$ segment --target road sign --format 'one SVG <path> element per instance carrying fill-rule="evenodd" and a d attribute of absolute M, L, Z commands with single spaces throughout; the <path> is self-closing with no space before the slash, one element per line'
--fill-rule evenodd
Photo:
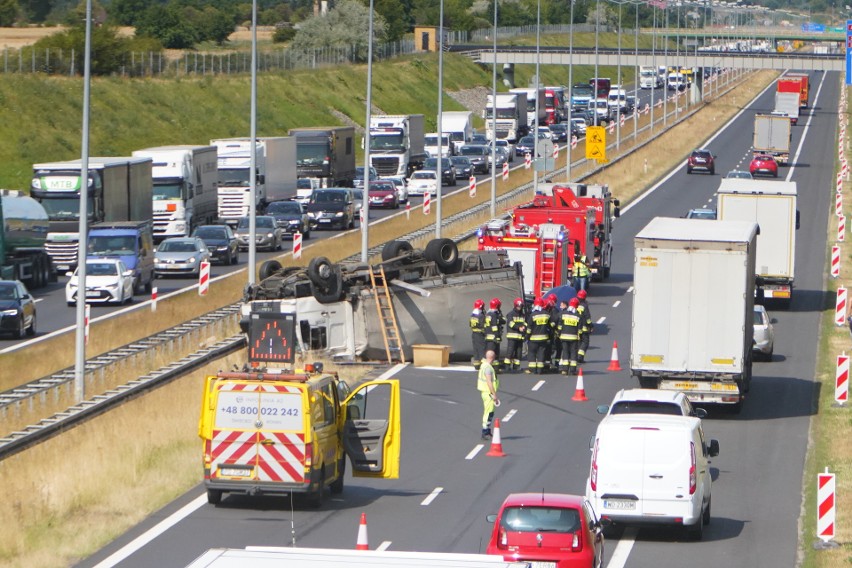
<path fill-rule="evenodd" d="M 586 133 L 586 159 L 606 160 L 606 136 L 605 127 L 599 126 L 588 126 Z"/>

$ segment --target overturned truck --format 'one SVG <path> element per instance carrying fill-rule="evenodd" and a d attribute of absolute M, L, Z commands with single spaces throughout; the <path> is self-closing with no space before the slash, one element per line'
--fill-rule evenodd
<path fill-rule="evenodd" d="M 473 355 L 469 317 L 474 300 L 500 298 L 504 305 L 511 305 L 515 297 L 525 297 L 520 265 L 511 263 L 504 251 L 460 251 L 451 239 L 434 239 L 423 249 L 414 249 L 406 240 L 385 243 L 379 264 L 347 262 L 333 263 L 324 257 L 314 257 L 306 267 L 282 267 L 276 260 L 266 261 L 260 268 L 260 282 L 246 288 L 241 315 L 241 328 L 247 332 L 253 314 L 296 313 L 297 343 L 302 352 L 320 352 L 335 360 L 387 359 L 387 299 L 389 297 L 404 359 L 411 361 L 413 344 L 449 345 L 453 360 L 467 360 Z"/>

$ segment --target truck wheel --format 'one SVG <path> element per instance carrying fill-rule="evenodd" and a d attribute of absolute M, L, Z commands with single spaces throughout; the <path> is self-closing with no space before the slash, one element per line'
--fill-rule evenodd
<path fill-rule="evenodd" d="M 214 506 L 220 504 L 222 496 L 222 490 L 212 489 L 207 489 L 207 499 L 208 503 Z"/>
<path fill-rule="evenodd" d="M 345 456 L 340 461 L 338 467 L 338 477 L 335 481 L 330 484 L 330 492 L 333 494 L 339 494 L 343 492 L 344 488 L 344 482 L 346 463 Z"/>
<path fill-rule="evenodd" d="M 433 261 L 441 272 L 445 274 L 452 274 L 458 271 L 461 265 L 457 246 L 451 239 L 443 238 L 433 240 L 428 243 L 424 252 L 424 257 L 428 260 Z"/>
<path fill-rule="evenodd" d="M 310 283 L 312 295 L 319 303 L 326 304 L 337 302 L 341 299 L 342 291 L 342 278 L 339 272 L 335 273 L 336 279 L 332 285 L 328 286 L 320 286 L 312 282 Z"/>
<path fill-rule="evenodd" d="M 283 267 L 278 261 L 274 260 L 268 260 L 261 264 L 258 275 L 260 280 L 264 280 L 268 278 L 274 274 Z"/>
<path fill-rule="evenodd" d="M 320 286 L 327 286 L 332 280 L 334 272 L 334 267 L 329 259 L 323 256 L 311 258 L 307 270 L 308 278 L 314 283 Z"/>
<path fill-rule="evenodd" d="M 409 242 L 394 240 L 395 241 L 390 241 L 383 246 L 381 257 L 384 262 L 390 259 L 395 258 L 413 250 L 412 246 Z"/>

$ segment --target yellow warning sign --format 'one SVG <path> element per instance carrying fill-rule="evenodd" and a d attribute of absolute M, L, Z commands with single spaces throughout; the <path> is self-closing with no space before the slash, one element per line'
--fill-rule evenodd
<path fill-rule="evenodd" d="M 601 161 L 606 161 L 606 132 L 605 127 L 599 126 L 588 126 L 586 132 L 586 158 Z"/>

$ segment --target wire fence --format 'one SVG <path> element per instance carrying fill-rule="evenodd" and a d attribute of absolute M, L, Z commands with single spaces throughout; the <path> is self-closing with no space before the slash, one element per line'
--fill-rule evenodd
<path fill-rule="evenodd" d="M 134 52 L 111 56 L 118 59 L 106 72 L 94 64 L 93 73 L 129 77 L 164 77 L 197 76 L 250 73 L 251 67 L 251 51 L 244 50 L 219 53 L 188 51 L 177 57 L 167 55 L 164 51 Z M 327 66 L 365 62 L 367 58 L 367 45 L 319 48 L 311 50 L 298 50 L 287 48 L 258 51 L 258 72 L 267 72 L 317 68 Z M 39 49 L 29 46 L 18 49 L 5 47 L 2 53 L 2 73 L 19 73 L 76 76 L 82 75 L 84 62 L 80 52 L 55 48 Z M 403 40 L 375 45 L 373 51 L 375 60 L 385 60 L 419 51 L 412 37 Z M 446 31 L 445 47 L 454 44 L 475 43 L 489 41 L 493 33 L 493 27 L 470 31 Z M 498 39 L 536 34 L 536 26 L 497 27 Z M 571 28 L 568 24 L 541 26 L 541 34 L 567 34 Z M 574 32 L 593 32 L 594 24 L 575 24 Z"/>

